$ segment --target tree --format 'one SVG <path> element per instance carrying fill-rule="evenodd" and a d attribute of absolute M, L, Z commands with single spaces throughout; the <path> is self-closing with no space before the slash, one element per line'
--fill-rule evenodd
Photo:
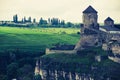
<path fill-rule="evenodd" d="M 39 20 L 39 25 L 44 25 L 45 24 L 46 25 L 47 24 L 47 20 L 44 20 L 41 16 L 40 22 Z"/>
<path fill-rule="evenodd" d="M 44 21 L 42 17 L 41 18 L 39 22 L 40 26 L 41 25 L 45 22 Z"/>
<path fill-rule="evenodd" d="M 36 19 L 34 17 L 33 22 L 34 23 L 36 23 Z"/>
<path fill-rule="evenodd" d="M 52 19 L 51 20 L 51 24 L 54 25 L 58 25 L 60 21 L 58 18 L 54 18 Z"/>
<path fill-rule="evenodd" d="M 24 23 L 24 20 L 23 17 L 21 22 Z"/>
<path fill-rule="evenodd" d="M 19 76 L 22 76 L 29 75 L 30 72 L 33 71 L 33 69 L 31 65 L 29 64 L 25 64 L 24 66 L 18 69 Z M 32 71 L 30 71 L 30 70 L 31 70 Z"/>
<path fill-rule="evenodd" d="M 43 24 L 47 24 L 47 20 L 43 20 Z"/>
<path fill-rule="evenodd" d="M 24 24 L 26 21 L 26 17 L 23 18 Z"/>
<path fill-rule="evenodd" d="M 52 19 L 48 18 L 48 23 L 51 24 L 51 20 Z"/>
<path fill-rule="evenodd" d="M 7 68 L 7 72 L 8 80 L 10 80 L 14 78 L 17 78 L 17 75 L 18 71 L 17 73 L 18 65 L 17 63 L 12 63 L 8 65 Z"/>
<path fill-rule="evenodd" d="M 38 74 L 39 75 L 35 75 L 33 80 L 42 80 L 40 75 Z"/>
<path fill-rule="evenodd" d="M 28 22 L 32 23 L 31 22 L 31 17 L 29 17 L 28 20 Z"/>
<path fill-rule="evenodd" d="M 32 66 L 29 64 L 25 64 L 25 65 L 17 70 L 18 74 L 18 79 L 27 80 L 32 80 L 33 78 L 33 71 L 34 71 Z"/>
<path fill-rule="evenodd" d="M 67 22 L 66 27 L 72 27 L 74 25 L 70 22 Z"/>
<path fill-rule="evenodd" d="M 13 16 L 13 22 L 17 23 L 18 22 L 18 18 L 17 14 Z"/>
<path fill-rule="evenodd" d="M 65 25 L 65 21 L 63 19 L 61 22 L 62 27 L 63 26 Z"/>
<path fill-rule="evenodd" d="M 9 64 L 11 60 L 10 59 L 9 52 L 7 51 L 3 52 L 0 52 L 0 74 L 6 74 L 6 68 L 8 64 Z"/>
<path fill-rule="evenodd" d="M 8 80 L 6 75 L 0 75 L 0 80 Z"/>

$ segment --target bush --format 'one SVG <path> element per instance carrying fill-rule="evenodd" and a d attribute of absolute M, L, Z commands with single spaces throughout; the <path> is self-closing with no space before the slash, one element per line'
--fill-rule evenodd
<path fill-rule="evenodd" d="M 62 32 L 60 33 L 62 34 L 66 34 L 66 32 L 64 31 Z"/>
<path fill-rule="evenodd" d="M 77 34 L 80 34 L 80 32 L 77 32 Z"/>

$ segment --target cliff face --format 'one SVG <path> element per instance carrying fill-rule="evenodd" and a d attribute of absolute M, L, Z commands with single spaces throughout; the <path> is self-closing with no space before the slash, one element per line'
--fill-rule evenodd
<path fill-rule="evenodd" d="M 75 54 L 50 54 L 42 56 L 39 60 L 38 60 L 36 65 L 37 65 L 35 69 L 39 69 L 34 71 L 37 71 L 34 73 L 39 74 L 40 74 L 43 80 L 108 80 L 106 79 L 111 80 L 119 80 L 120 72 L 119 74 L 120 69 L 118 68 L 120 68 L 120 64 L 116 63 L 113 62 L 107 59 L 104 59 L 104 61 L 101 57 L 101 60 L 97 61 L 95 55 L 97 54 L 93 54 L 89 51 L 90 54 L 84 54 L 84 53 L 79 55 Z M 38 65 L 39 63 L 39 67 Z"/>
<path fill-rule="evenodd" d="M 89 74 L 83 74 L 72 72 L 74 73 L 70 72 L 63 71 L 53 70 L 44 70 L 40 69 L 40 74 L 43 80 L 94 80 L 94 78 Z"/>

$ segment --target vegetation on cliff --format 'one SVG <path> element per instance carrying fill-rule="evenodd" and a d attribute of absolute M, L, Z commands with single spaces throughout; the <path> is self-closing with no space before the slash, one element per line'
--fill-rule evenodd
<path fill-rule="evenodd" d="M 119 80 L 120 72 L 119 74 L 120 69 L 119 71 L 120 64 L 114 62 L 106 58 L 100 62 L 99 63 L 96 59 L 95 61 L 95 56 L 98 55 L 100 55 L 100 51 L 99 53 L 89 52 L 91 51 L 87 52 L 84 52 L 84 50 L 82 54 L 82 50 L 81 53 L 77 54 L 61 54 L 63 53 L 59 54 L 50 54 L 42 56 L 40 59 L 42 63 L 41 64 L 41 68 L 47 70 L 57 70 L 76 73 L 85 74 L 89 74 L 96 78 L 105 77 L 103 78 L 108 77 L 113 80 L 113 79 L 115 80 Z M 101 52 L 102 56 L 106 56 L 105 53 L 104 51 L 104 54 L 102 50 Z"/>

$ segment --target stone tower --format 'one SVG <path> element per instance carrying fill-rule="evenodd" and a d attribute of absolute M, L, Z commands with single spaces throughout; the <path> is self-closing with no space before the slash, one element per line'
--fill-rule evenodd
<path fill-rule="evenodd" d="M 107 18 L 106 18 L 104 22 L 104 26 L 108 26 L 113 27 L 114 25 L 114 20 L 109 17 Z"/>
<path fill-rule="evenodd" d="M 97 21 L 98 17 L 97 12 L 95 9 L 90 6 L 88 8 L 83 11 L 83 22 L 84 28 L 91 28 L 91 25 L 93 27 L 97 27 L 97 23 L 98 25 Z"/>
<path fill-rule="evenodd" d="M 78 51 L 82 49 L 87 49 L 85 48 L 97 46 L 99 45 L 99 26 L 97 22 L 98 17 L 97 12 L 92 6 L 89 6 L 88 8 L 83 11 L 83 26 L 81 28 L 81 36 L 80 40 L 77 44 L 74 49 Z"/>
<path fill-rule="evenodd" d="M 93 30 L 97 29 L 98 31 L 99 28 L 97 20 L 98 18 L 97 11 L 91 6 L 88 7 L 88 8 L 83 11 L 83 25 L 81 29 L 81 33 L 85 34 L 86 30 L 86 29 Z M 87 32 L 87 34 L 88 34 L 88 33 Z"/>

